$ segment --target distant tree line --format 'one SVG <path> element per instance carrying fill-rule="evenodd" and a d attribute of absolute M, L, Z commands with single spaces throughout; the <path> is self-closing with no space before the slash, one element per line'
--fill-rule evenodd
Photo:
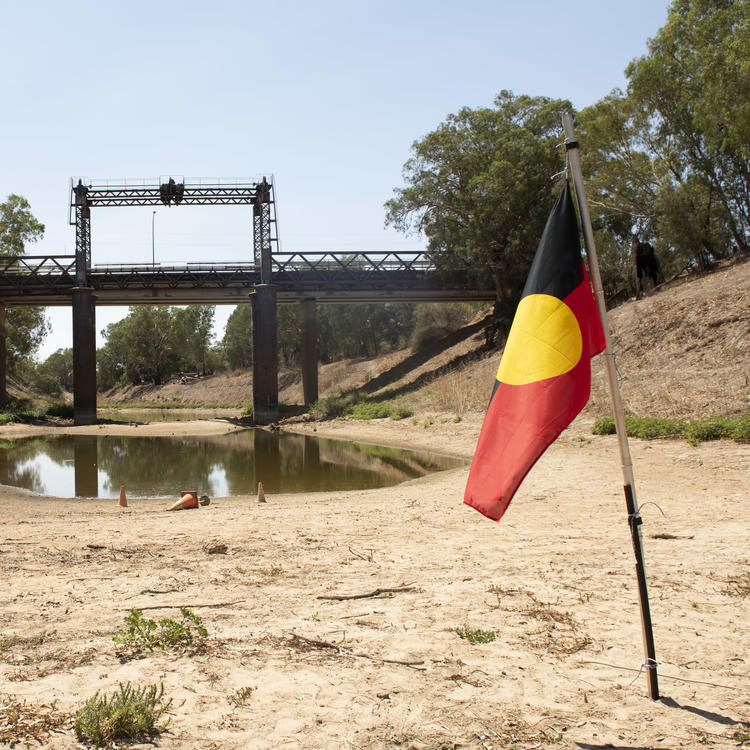
<path fill-rule="evenodd" d="M 107 327 L 104 333 L 107 343 L 97 351 L 98 386 L 104 390 L 117 385 L 145 383 L 159 384 L 180 376 L 250 368 L 252 364 L 252 309 L 250 303 L 236 307 L 228 319 L 223 338 L 214 344 L 211 339 L 214 306 L 172 307 L 131 307 L 127 317 Z M 477 304 L 432 305 L 387 304 L 381 305 L 351 304 L 347 305 L 320 305 L 317 309 L 317 343 L 319 360 L 324 363 L 347 358 L 370 357 L 409 345 L 418 331 L 430 330 L 432 336 L 441 336 L 467 323 L 477 311 Z M 301 338 L 298 305 L 289 304 L 278 307 L 278 342 L 279 362 L 282 369 L 299 367 Z M 39 372 L 47 373 L 67 383 L 68 365 L 72 373 L 72 351 L 66 350 L 54 354 L 38 368 Z"/>

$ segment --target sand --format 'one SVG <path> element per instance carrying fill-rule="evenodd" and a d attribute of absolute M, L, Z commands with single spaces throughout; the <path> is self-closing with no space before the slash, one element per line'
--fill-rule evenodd
<path fill-rule="evenodd" d="M 97 690 L 108 691 L 125 682 L 161 684 L 172 701 L 169 730 L 155 739 L 160 748 L 427 748 L 734 748 L 750 741 L 750 709 L 747 644 L 750 639 L 750 505 L 748 501 L 750 446 L 723 441 L 694 447 L 680 441 L 631 442 L 639 500 L 643 504 L 643 536 L 662 700 L 648 699 L 634 568 L 615 437 L 592 437 L 588 421 L 575 421 L 534 468 L 499 525 L 461 504 L 467 471 L 464 467 L 386 489 L 267 497 L 213 498 L 209 507 L 168 514 L 162 501 L 131 500 L 125 509 L 110 501 L 54 499 L 0 486 L 3 533 L 0 548 L 0 702 L 25 703 L 28 714 L 70 716 Z M 404 421 L 293 423 L 286 429 L 471 456 L 481 422 L 479 415 L 456 423 L 446 417 L 427 424 Z M 178 619 L 181 605 L 200 615 L 209 635 L 187 649 L 124 654 L 112 640 L 132 608 L 141 608 L 145 617 Z M 232 429 L 219 421 L 120 427 L 71 428 L 75 431 L 186 434 Z M 84 748 L 64 719 L 55 733 L 34 729 L 48 748 Z M 46 429 L 11 425 L 0 430 L 0 438 L 30 434 Z M 472 643 L 456 630 L 496 633 L 492 642 Z M 0 709 L 0 737 L 13 738 L 12 722 Z"/>

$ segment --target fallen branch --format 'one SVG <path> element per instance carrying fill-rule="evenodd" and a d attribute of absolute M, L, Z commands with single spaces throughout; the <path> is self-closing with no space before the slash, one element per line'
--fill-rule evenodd
<path fill-rule="evenodd" d="M 352 555 L 368 562 L 373 562 L 374 556 L 374 550 L 370 549 L 367 555 L 361 553 L 356 550 L 350 545 L 348 545 L 348 549 Z"/>
<path fill-rule="evenodd" d="M 136 607 L 133 606 L 120 609 L 131 611 L 129 610 L 136 609 L 141 611 L 163 609 L 180 609 L 185 608 L 189 609 L 222 607 L 229 606 L 241 603 L 246 600 L 237 600 L 235 601 L 201 604 L 190 603 L 186 604 L 160 604 Z"/>
<path fill-rule="evenodd" d="M 371 592 L 362 594 L 338 595 L 321 595 L 316 598 L 320 600 L 334 600 L 338 601 L 359 599 L 376 597 L 384 594 L 410 591 L 414 591 L 414 586 L 410 584 L 399 587 L 389 588 L 378 588 Z"/>
<path fill-rule="evenodd" d="M 419 671 L 426 671 L 426 669 L 420 666 L 424 664 L 423 660 L 414 661 L 396 660 L 382 658 L 363 653 L 357 653 L 346 647 L 333 643 L 316 639 L 311 639 L 292 632 L 291 635 L 292 640 L 300 641 L 316 648 L 336 651 L 339 655 L 346 655 L 359 658 L 365 658 L 383 663 L 401 665 L 416 669 Z"/>

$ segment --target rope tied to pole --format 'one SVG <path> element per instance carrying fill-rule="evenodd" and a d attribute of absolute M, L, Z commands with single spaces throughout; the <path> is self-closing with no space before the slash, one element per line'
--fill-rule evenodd
<path fill-rule="evenodd" d="M 617 361 L 617 352 L 613 350 L 609 355 L 612 359 L 613 366 L 615 370 L 617 376 L 617 380 L 618 386 L 622 386 L 624 378 L 619 368 Z"/>
<path fill-rule="evenodd" d="M 652 501 L 648 501 L 641 504 L 635 509 L 633 513 L 628 514 L 629 522 L 632 528 L 635 525 L 639 525 L 643 523 L 643 520 L 641 514 L 641 510 L 648 505 L 652 505 L 656 507 L 665 519 L 668 518 L 666 514 L 658 504 Z"/>
<path fill-rule="evenodd" d="M 656 669 L 661 663 L 651 658 L 647 658 L 640 666 L 638 672 L 631 682 L 627 684 L 629 688 L 631 686 L 636 682 L 643 672 L 644 668 L 647 669 Z"/>

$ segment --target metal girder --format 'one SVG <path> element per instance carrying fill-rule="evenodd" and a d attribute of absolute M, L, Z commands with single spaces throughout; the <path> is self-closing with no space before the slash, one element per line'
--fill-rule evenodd
<path fill-rule="evenodd" d="M 178 200 L 174 195 L 170 201 L 162 188 L 170 183 L 143 185 L 91 184 L 85 185 L 89 206 L 143 206 L 164 205 L 171 203 L 182 205 L 251 205 L 255 204 L 261 182 L 246 183 L 231 185 L 226 184 L 176 183 L 182 190 Z"/>

